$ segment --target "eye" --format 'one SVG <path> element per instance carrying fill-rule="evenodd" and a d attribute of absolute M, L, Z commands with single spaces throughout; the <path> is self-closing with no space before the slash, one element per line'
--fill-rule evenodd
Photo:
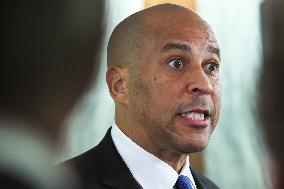
<path fill-rule="evenodd" d="M 173 59 L 168 62 L 168 64 L 172 67 L 177 70 L 182 68 L 184 66 L 183 63 L 182 59 L 178 58 L 174 59 Z"/>
<path fill-rule="evenodd" d="M 208 73 L 209 73 L 214 76 L 218 73 L 219 69 L 219 64 L 214 61 L 212 61 L 208 63 L 205 67 Z"/>

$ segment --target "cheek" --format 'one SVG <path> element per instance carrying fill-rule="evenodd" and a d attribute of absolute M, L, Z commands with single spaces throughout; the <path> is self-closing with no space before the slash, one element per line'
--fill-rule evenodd
<path fill-rule="evenodd" d="M 212 95 L 212 99 L 215 107 L 217 119 L 219 117 L 221 105 L 221 88 L 219 87 L 217 88 L 215 88 L 214 92 L 213 90 L 211 97 Z"/>
<path fill-rule="evenodd" d="M 158 75 L 151 77 L 151 85 L 152 91 L 153 89 L 158 96 L 159 94 L 159 99 L 162 100 L 161 98 L 166 99 L 173 98 L 177 95 L 175 95 L 182 87 L 182 83 L 180 79 L 178 80 L 176 80 L 170 77 L 165 75 L 163 76 L 156 76 Z"/>
<path fill-rule="evenodd" d="M 147 108 L 148 112 L 155 104 L 153 103 L 157 103 L 160 102 L 156 99 L 160 96 L 159 93 L 159 86 L 156 81 L 157 79 L 157 77 L 150 78 L 148 77 L 143 77 L 145 78 L 139 77 L 141 78 L 132 79 L 129 86 L 130 90 L 129 96 L 132 103 L 132 105 L 139 106 L 140 106 L 142 111 Z"/>
<path fill-rule="evenodd" d="M 145 90 L 141 91 L 141 95 L 145 96 L 143 97 L 146 103 L 151 114 L 154 113 L 153 115 L 155 115 L 159 117 L 163 117 L 168 114 L 170 110 L 173 105 L 173 93 L 172 95 L 173 90 L 169 83 L 162 78 L 156 75 L 157 76 L 153 76 L 147 80 L 146 78 L 143 82 Z"/>

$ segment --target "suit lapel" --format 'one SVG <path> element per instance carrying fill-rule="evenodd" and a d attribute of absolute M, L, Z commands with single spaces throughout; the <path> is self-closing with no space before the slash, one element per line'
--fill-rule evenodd
<path fill-rule="evenodd" d="M 101 154 L 103 165 L 101 165 L 103 168 L 103 174 L 102 181 L 104 185 L 110 186 L 114 188 L 121 189 L 140 189 L 142 188 L 134 178 L 131 173 L 127 166 L 124 162 L 122 158 L 119 154 L 112 140 L 111 135 L 110 128 L 103 140 L 98 147 L 99 148 L 101 149 Z"/>
<path fill-rule="evenodd" d="M 200 174 L 196 171 L 194 169 L 190 168 L 194 179 L 197 187 L 199 189 L 218 189 L 220 188 L 206 177 L 204 175 Z"/>
<path fill-rule="evenodd" d="M 191 170 L 192 175 L 194 179 L 197 189 L 206 189 L 204 185 L 200 179 L 197 173 L 194 169 L 190 168 Z"/>

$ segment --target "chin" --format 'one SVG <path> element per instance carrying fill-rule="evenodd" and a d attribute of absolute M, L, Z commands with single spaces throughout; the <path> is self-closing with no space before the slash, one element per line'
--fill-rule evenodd
<path fill-rule="evenodd" d="M 202 151 L 206 148 L 208 144 L 208 140 L 203 140 L 205 141 L 201 140 L 203 141 L 197 140 L 199 141 L 193 141 L 182 144 L 177 145 L 176 148 L 176 149 L 183 154 L 189 154 L 197 152 L 201 152 Z"/>

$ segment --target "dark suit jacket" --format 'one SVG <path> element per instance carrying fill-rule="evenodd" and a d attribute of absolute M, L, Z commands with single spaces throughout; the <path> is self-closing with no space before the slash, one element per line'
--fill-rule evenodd
<path fill-rule="evenodd" d="M 109 128 L 106 135 L 103 139 L 97 146 L 90 150 L 72 159 L 66 161 L 61 165 L 70 164 L 67 166 L 72 166 L 76 169 L 78 174 L 85 189 L 108 189 L 112 188 L 121 189 L 140 189 L 142 188 L 139 184 L 134 178 L 130 172 L 127 166 L 124 162 L 122 158 L 119 154 L 115 146 L 111 137 L 111 133 Z M 209 179 L 198 173 L 193 169 L 191 169 L 194 179 L 198 189 L 217 189 L 218 187 L 212 182 Z"/>

